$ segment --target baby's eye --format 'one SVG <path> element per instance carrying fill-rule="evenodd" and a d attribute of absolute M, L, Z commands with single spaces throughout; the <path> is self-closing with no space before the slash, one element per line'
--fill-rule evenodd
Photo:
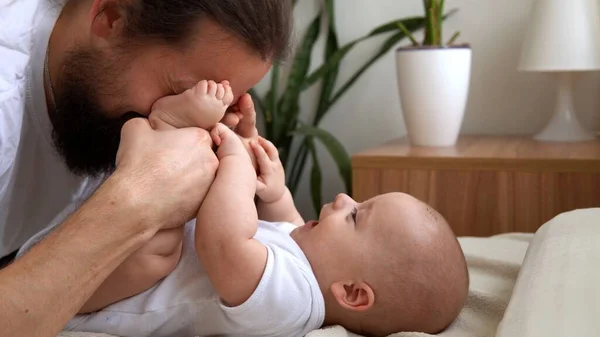
<path fill-rule="evenodd" d="M 354 222 L 355 223 L 356 223 L 357 213 L 357 209 L 358 208 L 354 207 L 351 213 L 351 216 Z"/>

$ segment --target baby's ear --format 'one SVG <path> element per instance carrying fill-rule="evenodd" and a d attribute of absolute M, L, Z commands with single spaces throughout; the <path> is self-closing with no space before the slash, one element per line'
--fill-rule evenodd
<path fill-rule="evenodd" d="M 375 294 L 371 287 L 366 282 L 346 281 L 340 281 L 332 284 L 331 289 L 333 295 L 339 305 L 348 310 L 355 311 L 365 311 L 369 309 L 373 306 L 375 299 Z"/>

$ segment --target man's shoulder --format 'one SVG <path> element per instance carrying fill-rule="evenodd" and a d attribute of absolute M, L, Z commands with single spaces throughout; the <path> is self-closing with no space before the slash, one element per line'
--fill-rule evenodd
<path fill-rule="evenodd" d="M 2 22 L 2 29 L 0 32 L 0 58 L 3 62 L 0 71 L 0 101 L 9 98 L 4 96 L 12 96 L 18 88 L 20 83 L 25 77 L 25 72 L 30 59 L 33 37 L 35 30 L 35 16 L 40 4 L 40 0 L 9 0 L 6 2 L 0 2 L 0 22 Z"/>

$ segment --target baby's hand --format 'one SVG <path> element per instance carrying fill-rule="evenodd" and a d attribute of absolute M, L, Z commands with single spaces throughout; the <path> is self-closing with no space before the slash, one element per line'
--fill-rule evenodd
<path fill-rule="evenodd" d="M 218 148 L 216 153 L 217 157 L 220 161 L 229 156 L 242 158 L 249 161 L 249 156 L 243 144 L 241 139 L 230 129 L 222 123 L 218 123 L 210 132 L 212 140 Z"/>
<path fill-rule="evenodd" d="M 228 81 L 224 81 L 218 84 L 213 81 L 209 81 L 203 80 L 193 87 L 178 95 L 167 96 L 156 101 L 148 118 L 153 128 L 157 130 L 164 129 L 192 127 L 198 127 L 209 130 L 219 122 L 223 117 L 227 109 L 233 100 L 233 93 Z"/>
<path fill-rule="evenodd" d="M 257 181 L 257 195 L 264 203 L 271 203 L 279 200 L 284 194 L 286 189 L 285 182 L 285 174 L 283 166 L 279 158 L 278 150 L 271 142 L 264 138 L 258 136 L 258 141 L 254 141 L 250 143 L 258 164 L 259 169 L 259 173 Z"/>

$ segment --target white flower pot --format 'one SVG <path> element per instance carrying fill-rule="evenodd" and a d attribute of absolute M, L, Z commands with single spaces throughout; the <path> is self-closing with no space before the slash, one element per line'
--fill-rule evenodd
<path fill-rule="evenodd" d="M 414 146 L 451 146 L 455 144 L 459 134 L 462 123 L 470 85 L 471 57 L 472 53 L 469 47 L 431 48 L 399 48 L 396 53 L 398 83 L 401 106 L 409 140 Z"/>

